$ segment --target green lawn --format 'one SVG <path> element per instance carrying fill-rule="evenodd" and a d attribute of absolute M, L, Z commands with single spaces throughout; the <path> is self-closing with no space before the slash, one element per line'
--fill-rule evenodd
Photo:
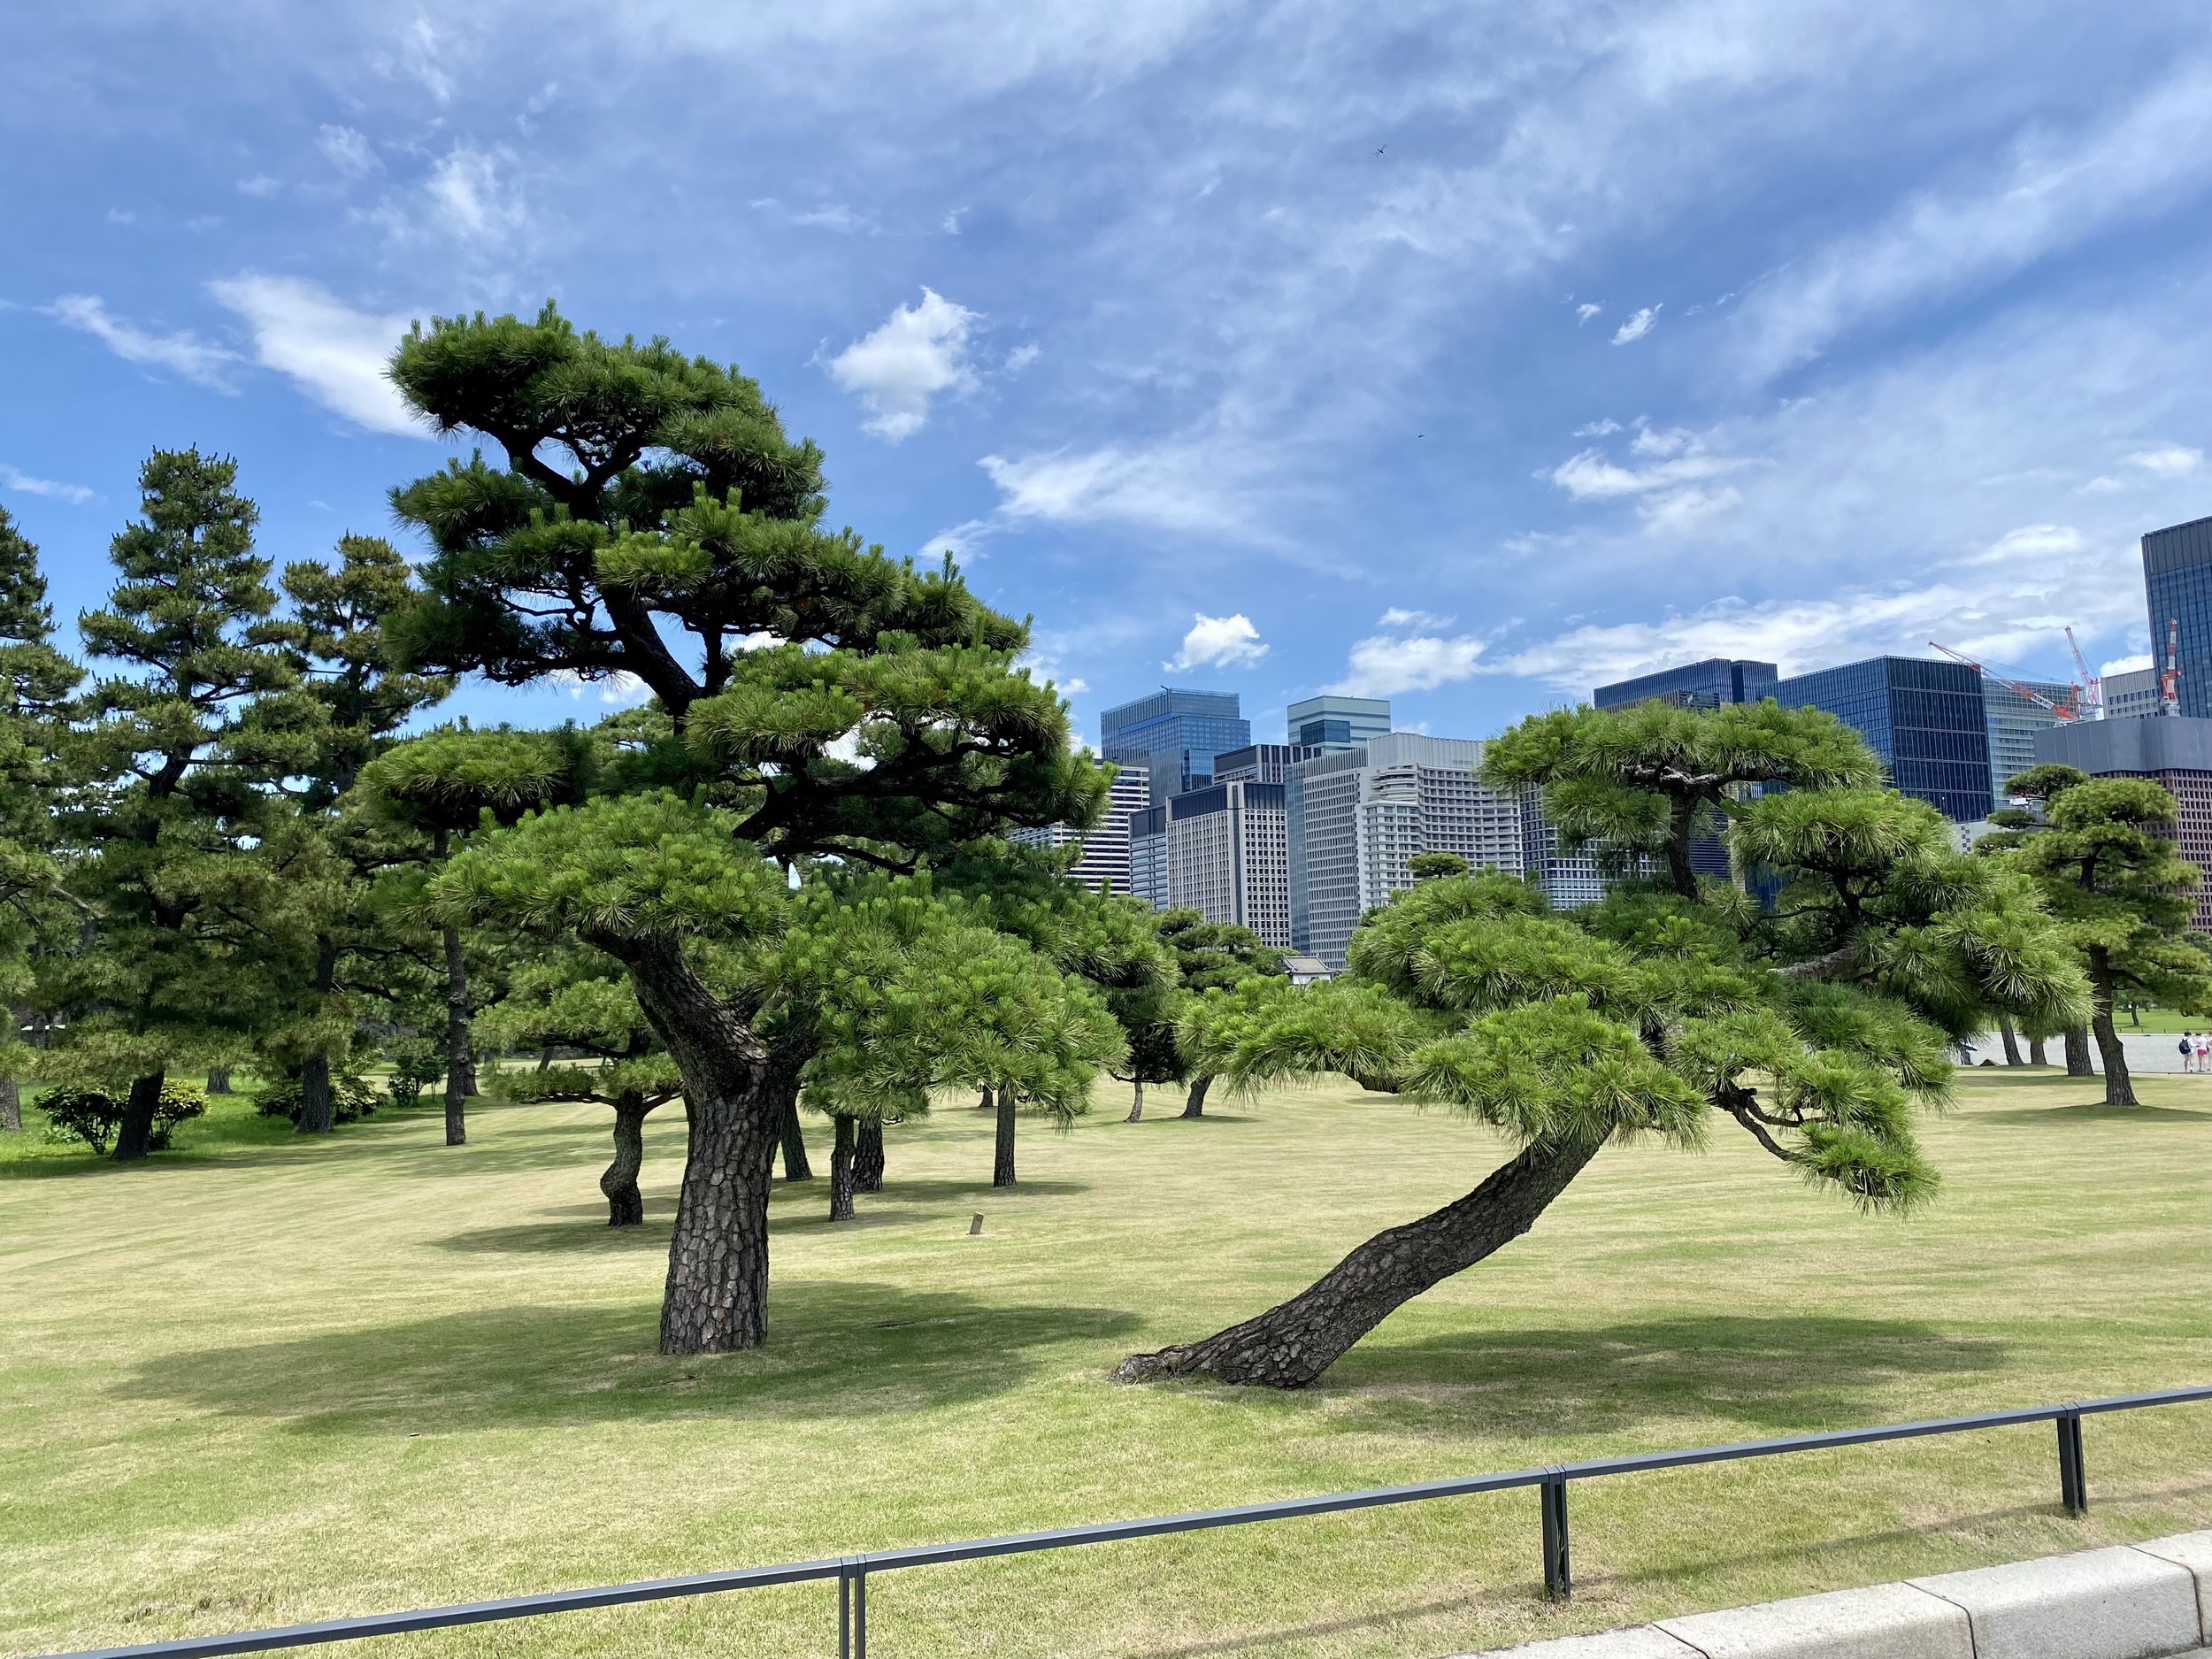
<path fill-rule="evenodd" d="M 2047 1073 L 1978 1074 L 1928 1134 L 1948 1183 L 1937 1207 L 1909 1221 L 1862 1218 L 1718 1132 L 1710 1153 L 1610 1149 L 1527 1240 L 1401 1313 L 1314 1389 L 1295 1395 L 1104 1380 L 1125 1351 L 1201 1333 L 1296 1288 L 1365 1233 L 1464 1190 L 1501 1153 L 1488 1131 L 1333 1087 L 1127 1127 L 1112 1103 L 1068 1137 L 1025 1125 L 1022 1188 L 992 1192 L 988 1120 L 959 1107 L 891 1132 L 891 1183 L 853 1225 L 829 1226 L 821 1181 L 780 1197 L 772 1347 L 743 1356 L 664 1360 L 651 1351 L 682 1125 L 665 1113 L 649 1125 L 648 1228 L 610 1234 L 595 1186 L 608 1125 L 590 1106 L 479 1110 L 467 1148 L 444 1148 L 434 1109 L 394 1116 L 305 1145 L 225 1102 L 151 1166 L 124 1170 L 8 1137 L 0 1171 L 0 1652 L 27 1653 L 644 1577 L 1678 1446 L 2212 1380 L 2212 1079 L 2147 1078 L 2147 1107 L 2119 1114 L 2092 1105 L 2099 1085 Z M 877 1655 L 1424 1655 L 2212 1525 L 2212 1406 L 2090 1421 L 2091 1517 L 2061 1516 L 2047 1425 L 1594 1483 L 1573 1490 L 1577 1599 L 1557 1609 L 1537 1599 L 1537 1500 L 1525 1492 L 898 1575 L 874 1586 Z M 831 1591 L 804 1586 L 377 1643 L 363 1659 L 398 1653 L 803 1655 L 832 1651 Z"/>

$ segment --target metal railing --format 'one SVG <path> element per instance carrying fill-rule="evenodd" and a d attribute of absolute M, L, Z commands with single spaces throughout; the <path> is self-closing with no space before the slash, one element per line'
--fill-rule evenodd
<path fill-rule="evenodd" d="M 49 1655 L 46 1659 L 203 1659 L 809 1581 L 836 1580 L 839 1659 L 866 1659 L 868 1578 L 894 1571 L 1533 1486 L 1540 1491 L 1544 1578 L 1547 1596 L 1563 1600 L 1572 1588 L 1566 1493 L 1570 1481 L 2048 1421 L 2056 1425 L 2061 1502 L 2068 1514 L 2085 1514 L 2088 1505 L 2081 1423 L 2085 1416 L 2212 1399 L 2212 1385 L 1939 1419 L 1592 1460 L 1565 1464 L 941 1544 L 881 1550 L 833 1558 L 312 1623 L 279 1628 Z"/>

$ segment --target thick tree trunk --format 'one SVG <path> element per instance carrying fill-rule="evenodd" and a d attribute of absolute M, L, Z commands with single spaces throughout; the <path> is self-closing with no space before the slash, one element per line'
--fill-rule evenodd
<path fill-rule="evenodd" d="M 2113 991 L 2108 970 L 2101 965 L 2098 951 L 2093 948 L 2089 954 L 2093 1000 L 2092 1027 L 2105 1071 L 2105 1104 L 2115 1106 L 2135 1106 L 2139 1102 L 2133 1091 L 2124 1050 L 2112 1019 Z"/>
<path fill-rule="evenodd" d="M 1010 1085 L 1002 1083 L 996 1091 L 995 1139 L 993 1184 L 995 1188 L 1016 1185 L 1015 1132 L 1016 1128 L 1016 1094 Z"/>
<path fill-rule="evenodd" d="M 660 1351 L 671 1355 L 721 1352 L 760 1346 L 767 1335 L 768 1210 L 781 1106 L 805 1056 L 772 1048 L 699 979 L 673 940 L 623 938 L 590 930 L 585 941 L 625 962 L 644 1012 L 680 1068 L 690 1120 L 687 1158 L 672 1236 L 660 1327 Z"/>
<path fill-rule="evenodd" d="M 2008 1016 L 2001 1015 L 1998 1022 L 2006 1064 L 2009 1067 L 2018 1067 L 2024 1064 L 2015 1029 Z"/>
<path fill-rule="evenodd" d="M 854 1166 L 854 1184 L 856 1190 L 864 1193 L 877 1193 L 882 1189 L 886 1167 L 883 1124 L 879 1118 L 870 1118 L 859 1122 Z"/>
<path fill-rule="evenodd" d="M 116 1162 L 143 1160 L 150 1155 L 157 1105 L 165 1079 L 165 1071 L 156 1071 L 133 1079 L 111 1156 Z"/>
<path fill-rule="evenodd" d="M 1361 1245 L 1310 1288 L 1268 1311 L 1198 1342 L 1129 1356 L 1113 1374 L 1122 1383 L 1201 1371 L 1227 1382 L 1294 1388 L 1310 1383 L 1403 1303 L 1484 1258 L 1527 1231 L 1596 1154 L 1595 1143 L 1561 1147 L 1533 1144 L 1493 1173 L 1471 1193 L 1418 1220 L 1387 1230 Z"/>
<path fill-rule="evenodd" d="M 302 1112 L 296 1126 L 298 1133 L 309 1134 L 326 1134 L 332 1131 L 334 1115 L 330 1063 L 326 1056 L 318 1053 L 306 1057 L 302 1069 Z"/>
<path fill-rule="evenodd" d="M 993 1088 L 987 1084 L 981 1087 L 979 1100 L 975 1110 L 981 1111 L 992 1111 L 995 1110 Z"/>
<path fill-rule="evenodd" d="M 211 1066 L 208 1071 L 206 1087 L 209 1095 L 228 1095 L 232 1094 L 231 1068 L 227 1066 Z"/>
<path fill-rule="evenodd" d="M 458 927 L 447 926 L 442 934 L 447 980 L 446 1070 L 444 1098 L 445 1137 L 447 1146 L 463 1146 L 466 1140 L 465 1101 L 476 1092 L 469 1030 L 469 988 L 464 942 Z"/>
<path fill-rule="evenodd" d="M 17 1079 L 9 1076 L 0 1076 L 0 1133 L 20 1132 L 22 1126 L 20 1112 L 20 1094 Z"/>
<path fill-rule="evenodd" d="M 2090 1056 L 2088 1033 L 2085 1028 L 2078 1026 L 2067 1029 L 2063 1034 L 2066 1072 L 2069 1077 L 2085 1078 L 2095 1075 Z"/>
<path fill-rule="evenodd" d="M 830 1181 L 829 1219 L 833 1222 L 854 1219 L 855 1161 L 855 1119 L 841 1113 L 833 1118 L 834 1129 Z"/>
<path fill-rule="evenodd" d="M 641 1225 L 645 1215 L 638 1179 L 643 1158 L 642 1126 L 652 1108 L 637 1091 L 625 1090 L 616 1098 L 613 1135 L 614 1158 L 598 1182 L 610 1207 L 609 1227 Z"/>
<path fill-rule="evenodd" d="M 1205 1099 L 1213 1078 L 1211 1073 L 1201 1072 L 1190 1085 L 1185 1108 L 1180 1116 L 1185 1118 L 1202 1118 Z"/>
<path fill-rule="evenodd" d="M 784 1179 L 787 1181 L 811 1180 L 811 1169 L 797 1105 L 796 1094 L 795 1090 L 782 1103 L 780 1114 L 780 1138 L 784 1166 Z"/>
<path fill-rule="evenodd" d="M 1133 1079 L 1133 1101 L 1130 1111 L 1125 1121 L 1128 1123 L 1136 1123 L 1141 1119 L 1144 1103 L 1144 1083 L 1141 1079 Z"/>
<path fill-rule="evenodd" d="M 2044 1037 L 2038 1035 L 2028 1038 L 2030 1064 L 2039 1067 L 2047 1064 Z"/>

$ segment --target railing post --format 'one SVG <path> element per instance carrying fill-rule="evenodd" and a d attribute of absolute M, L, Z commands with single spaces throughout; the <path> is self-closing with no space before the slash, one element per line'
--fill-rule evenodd
<path fill-rule="evenodd" d="M 2077 1411 L 2064 1411 L 2055 1418 L 2062 1506 L 2068 1514 L 2078 1516 L 2087 1513 L 2088 1505 L 2080 1412 Z"/>
<path fill-rule="evenodd" d="M 840 1561 L 838 1622 L 839 1659 L 865 1659 L 867 1640 L 866 1582 L 865 1557 L 848 1556 Z"/>
<path fill-rule="evenodd" d="M 1544 1479 L 1540 1487 L 1542 1525 L 1545 1594 L 1548 1600 L 1566 1601 L 1571 1594 L 1570 1544 L 1565 1479 L 1562 1477 Z"/>
<path fill-rule="evenodd" d="M 841 1562 L 837 1581 L 838 1597 L 838 1659 L 851 1659 L 850 1604 L 851 1601 L 850 1589 L 851 1583 L 849 1568 Z"/>

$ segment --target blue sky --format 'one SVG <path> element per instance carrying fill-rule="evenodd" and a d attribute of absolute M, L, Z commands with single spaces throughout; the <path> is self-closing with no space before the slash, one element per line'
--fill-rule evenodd
<path fill-rule="evenodd" d="M 65 613 L 96 600 L 146 450 L 191 442 L 236 453 L 276 557 L 325 552 L 342 530 L 389 530 L 384 492 L 442 459 L 378 382 L 379 359 L 406 318 L 557 301 L 580 324 L 737 361 L 828 454 L 834 518 L 901 554 L 956 547 L 987 598 L 1037 619 L 1037 656 L 1093 734 L 1099 708 L 1166 681 L 1237 689 L 1262 736 L 1279 736 L 1286 703 L 1325 688 L 1391 695 L 1402 726 L 1476 736 L 1626 672 L 1707 654 L 1770 657 L 1790 672 L 1939 639 L 1997 663 L 2059 675 L 2070 621 L 2096 667 L 2147 649 L 2137 536 L 2212 509 L 2212 11 L 2202 5 L 1700 3 L 1266 6 L 1171 0 L 1053 7 L 861 0 L 780 5 L 501 4 L 171 6 L 88 3 L 0 16 L 0 498 L 43 548 Z M 617 687 L 511 694 L 475 687 L 456 705 L 481 716 L 591 715 Z"/>

